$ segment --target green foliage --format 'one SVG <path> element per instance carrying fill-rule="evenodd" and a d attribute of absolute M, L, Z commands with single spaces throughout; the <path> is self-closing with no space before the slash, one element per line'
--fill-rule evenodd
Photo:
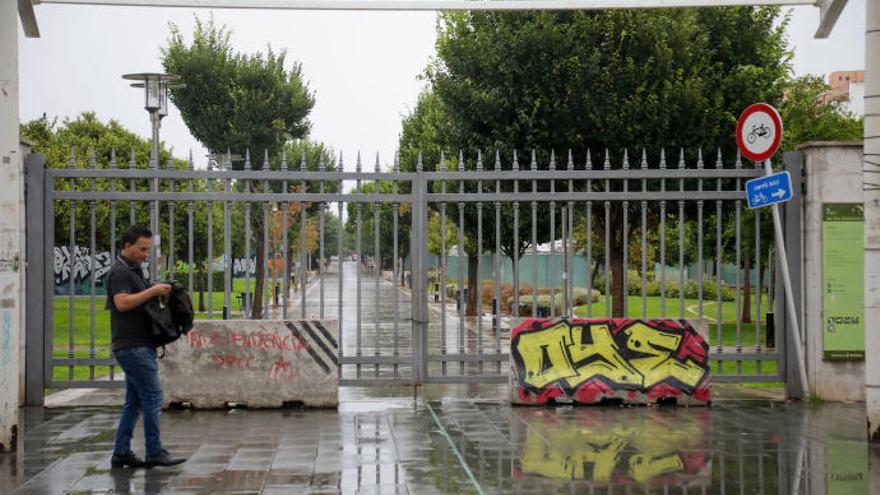
<path fill-rule="evenodd" d="M 166 71 L 180 76 L 186 87 L 173 90 L 171 96 L 191 133 L 213 153 L 249 149 L 259 152 L 267 149 L 273 157 L 288 140 L 303 138 L 308 134 L 310 124 L 307 118 L 314 104 L 314 97 L 303 80 L 302 69 L 300 63 L 293 63 L 289 69 L 285 67 L 286 51 L 276 53 L 268 46 L 266 54 L 258 53 L 251 55 L 235 53 L 230 44 L 231 32 L 222 26 L 216 26 L 211 18 L 206 23 L 196 17 L 196 25 L 191 45 L 187 43 L 178 27 L 172 23 L 167 46 L 162 49 L 162 61 Z"/>
<path fill-rule="evenodd" d="M 831 89 L 820 77 L 808 75 L 790 81 L 787 85 L 784 98 L 780 110 L 784 124 L 784 134 L 782 146 L 783 150 L 793 150 L 797 145 L 811 141 L 860 141 L 863 137 L 863 119 L 848 113 L 839 101 L 827 100 L 824 96 Z"/>

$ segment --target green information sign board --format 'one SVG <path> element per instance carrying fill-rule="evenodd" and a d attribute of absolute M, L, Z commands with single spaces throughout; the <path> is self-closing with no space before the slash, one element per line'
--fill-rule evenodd
<path fill-rule="evenodd" d="M 823 221 L 822 236 L 824 348 L 824 360 L 864 360 L 864 256 L 863 252 L 864 208 L 862 203 L 823 204 Z"/>

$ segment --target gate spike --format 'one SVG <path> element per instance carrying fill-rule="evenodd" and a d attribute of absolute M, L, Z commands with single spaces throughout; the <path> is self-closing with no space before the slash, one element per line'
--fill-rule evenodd
<path fill-rule="evenodd" d="M 70 151 L 70 155 L 68 164 L 69 168 L 75 168 L 76 166 L 76 162 L 75 147 L 71 144 Z"/>
<path fill-rule="evenodd" d="M 531 170 L 537 170 L 536 151 L 535 153 L 534 147 L 531 151 L 531 161 L 530 166 Z"/>
<path fill-rule="evenodd" d="M 664 169 L 664 171 L 667 167 L 665 153 L 665 148 L 661 147 L 660 165 L 660 169 Z"/>
<path fill-rule="evenodd" d="M 716 169 L 720 169 L 724 168 L 724 166 L 722 158 L 722 154 L 720 146 L 719 146 L 717 150 Z"/>
<path fill-rule="evenodd" d="M 476 167 L 478 168 L 476 169 L 481 171 L 483 169 L 482 156 L 481 150 L 478 149 L 478 154 Z"/>
<path fill-rule="evenodd" d="M 698 148 L 698 155 L 697 168 L 699 169 L 703 169 L 704 167 L 703 157 L 702 148 L 700 148 L 702 147 Z"/>
<path fill-rule="evenodd" d="M 459 153 L 459 157 L 458 170 L 463 172 L 464 168 L 464 163 L 463 152 L 460 148 Z"/>
<path fill-rule="evenodd" d="M 683 148 L 680 148 L 680 155 L 678 169 L 682 169 L 686 168 L 686 166 Z"/>
<path fill-rule="evenodd" d="M 227 162 L 222 165 L 225 167 L 225 170 L 230 170 L 232 169 L 232 165 L 231 152 L 229 148 L 227 148 L 226 161 Z"/>
<path fill-rule="evenodd" d="M 519 166 L 517 154 L 517 150 L 515 148 L 513 151 L 513 161 L 512 165 L 513 169 L 519 170 Z"/>
<path fill-rule="evenodd" d="M 629 164 L 628 155 L 628 149 L 626 148 L 624 149 L 623 162 L 623 168 L 624 170 L 628 170 L 630 168 Z"/>
<path fill-rule="evenodd" d="M 603 167 L 606 171 L 610 169 L 610 156 L 608 148 L 606 146 L 605 150 L 605 154 Z"/>
<path fill-rule="evenodd" d="M 287 159 L 286 148 L 282 148 L 282 155 L 281 168 L 284 172 L 288 170 L 288 163 Z"/>
<path fill-rule="evenodd" d="M 190 170 L 194 170 L 194 166 L 193 155 L 191 148 L 189 151 L 188 164 L 188 169 Z"/>
<path fill-rule="evenodd" d="M 591 159 L 591 152 L 589 148 L 587 150 L 586 166 L 586 170 L 592 170 L 592 166 L 593 166 Z"/>
<path fill-rule="evenodd" d="M 646 151 L 647 150 L 643 147 L 642 155 L 641 159 L 640 168 L 643 169 L 647 169 L 648 167 Z"/>
<path fill-rule="evenodd" d="M 417 164 L 417 169 L 416 167 L 417 172 L 421 172 L 423 169 L 423 161 L 422 152 L 420 151 L 419 150 Z M 443 165 L 444 164 L 443 159 L 443 154 L 441 150 L 441 165 Z"/>
<path fill-rule="evenodd" d="M 95 149 L 91 146 L 89 152 L 89 164 L 90 168 L 95 169 L 97 168 L 97 162 Z"/>
<path fill-rule="evenodd" d="M 358 150 L 356 160 L 356 172 L 361 172 L 361 154 L 360 150 Z"/>
<path fill-rule="evenodd" d="M 301 171 L 305 171 L 307 170 L 306 157 L 306 151 L 304 146 L 301 155 L 300 169 Z"/>
<path fill-rule="evenodd" d="M 110 168 L 113 169 L 117 168 L 116 157 L 116 152 L 115 147 L 111 147 L 111 155 Z"/>
<path fill-rule="evenodd" d="M 377 173 L 380 172 L 380 155 L 378 151 L 377 151 L 376 155 L 375 170 Z"/>
<path fill-rule="evenodd" d="M 569 147 L 568 152 L 568 158 L 567 167 L 566 165 L 567 170 L 570 170 L 574 168 L 572 152 L 572 151 Z"/>
<path fill-rule="evenodd" d="M 549 166 L 549 169 L 556 170 L 556 163 L 555 150 L 551 149 L 551 154 Z"/>
<path fill-rule="evenodd" d="M 246 148 L 246 155 L 245 159 L 244 168 L 246 170 L 251 170 L 251 162 L 249 148 Z"/>
<path fill-rule="evenodd" d="M 735 166 L 737 169 L 742 168 L 742 161 L 740 153 L 738 149 L 737 152 Z"/>
<path fill-rule="evenodd" d="M 268 152 L 268 148 L 264 148 L 264 160 L 262 166 L 262 170 L 269 170 L 270 168 Z"/>
<path fill-rule="evenodd" d="M 129 168 L 133 169 L 137 167 L 136 156 L 133 147 L 130 151 Z"/>

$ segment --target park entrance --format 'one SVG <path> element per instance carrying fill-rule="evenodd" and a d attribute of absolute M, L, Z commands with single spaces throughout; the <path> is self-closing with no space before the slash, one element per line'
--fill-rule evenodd
<path fill-rule="evenodd" d="M 510 330 L 529 317 L 699 319 L 709 346 L 715 382 L 786 382 L 785 330 L 772 314 L 782 315 L 782 290 L 775 290 L 773 237 L 767 213 L 746 210 L 744 182 L 765 172 L 734 154 L 668 148 L 660 150 L 520 151 L 466 151 L 431 157 L 416 156 L 364 165 L 358 157 L 356 171 L 341 172 L 340 161 L 266 156 L 255 161 L 245 149 L 240 160 L 227 156 L 203 169 L 121 159 L 122 150 L 105 162 L 76 149 L 67 164 L 47 164 L 40 155 L 32 155 L 27 162 L 28 259 L 44 259 L 42 266 L 29 267 L 27 368 L 44 370 L 41 376 L 28 376 L 28 389 L 122 387 L 124 383 L 109 351 L 109 314 L 104 308 L 103 277 L 117 253 L 122 232 L 133 222 L 148 225 L 160 238 L 155 264 L 143 266 L 152 280 L 176 279 L 191 289 L 200 319 L 336 319 L 340 324 L 339 366 L 343 385 L 507 382 Z M 790 170 L 798 155 L 787 155 Z"/>

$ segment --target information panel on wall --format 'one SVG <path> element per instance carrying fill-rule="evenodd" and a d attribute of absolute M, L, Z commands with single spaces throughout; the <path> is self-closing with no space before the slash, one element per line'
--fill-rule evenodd
<path fill-rule="evenodd" d="M 823 204 L 823 216 L 822 239 L 824 356 L 824 360 L 863 360 L 865 355 L 864 336 L 864 256 L 863 252 L 864 208 L 863 203 L 837 203 L 835 204 Z"/>

